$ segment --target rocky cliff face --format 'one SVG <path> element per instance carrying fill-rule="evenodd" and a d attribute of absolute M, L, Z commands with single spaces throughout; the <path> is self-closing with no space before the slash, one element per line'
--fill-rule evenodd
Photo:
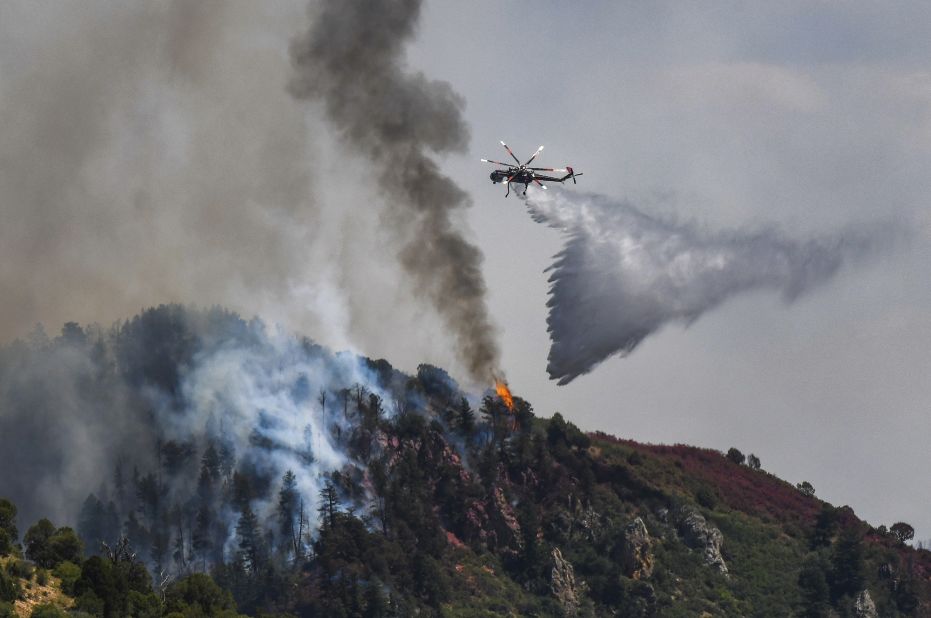
<path fill-rule="evenodd" d="M 723 535 L 719 529 L 708 523 L 706 519 L 697 511 L 686 506 L 680 511 L 679 530 L 685 541 L 689 546 L 702 552 L 704 564 L 715 569 L 723 574 L 728 574 L 728 568 L 721 554 L 721 546 L 724 540 Z"/>
<path fill-rule="evenodd" d="M 878 618 L 879 615 L 875 604 L 868 590 L 864 589 L 857 597 L 855 603 L 854 608 L 857 618 Z"/>
<path fill-rule="evenodd" d="M 582 591 L 576 581 L 573 565 L 563 558 L 560 548 L 553 548 L 551 555 L 553 564 L 551 572 L 551 593 L 563 610 L 566 616 L 578 616 L 581 604 Z"/>
<path fill-rule="evenodd" d="M 649 578 L 652 574 L 654 565 L 654 557 L 652 551 L 653 542 L 642 519 L 638 517 L 625 528 L 622 563 L 625 576 L 637 580 Z"/>

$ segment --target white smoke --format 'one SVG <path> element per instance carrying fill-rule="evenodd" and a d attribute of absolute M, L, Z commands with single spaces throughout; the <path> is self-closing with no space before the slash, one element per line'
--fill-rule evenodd
<path fill-rule="evenodd" d="M 227 346 L 198 359 L 192 371 L 184 378 L 183 393 L 188 409 L 180 417 L 167 406 L 161 410 L 157 424 L 169 438 L 188 441 L 209 418 L 217 419 L 219 436 L 232 443 L 239 458 L 261 467 L 265 476 L 279 480 L 288 469 L 295 472 L 299 489 L 311 516 L 316 516 L 316 501 L 326 474 L 339 469 L 347 462 L 347 458 L 333 442 L 331 433 L 325 425 L 346 424 L 347 420 L 340 415 L 331 413 L 328 424 L 317 395 L 338 385 L 363 384 L 369 392 L 380 392 L 358 358 L 350 355 L 326 357 L 308 354 L 297 339 L 281 332 L 275 332 L 259 346 Z M 258 514 L 272 517 L 275 504 L 272 500 L 256 506 Z M 331 406 L 335 408 L 335 394 L 331 393 Z M 183 423 L 172 422 L 184 418 Z"/>
<path fill-rule="evenodd" d="M 691 224 L 647 214 L 628 202 L 614 201 L 599 195 L 563 191 L 558 188 L 547 192 L 531 189 L 526 200 L 533 219 L 564 231 L 566 243 L 551 266 L 548 326 L 552 343 L 546 368 L 551 378 L 564 385 L 614 355 L 627 356 L 648 336 L 670 321 L 688 325 L 735 294 L 763 288 L 779 292 L 787 303 L 832 277 L 848 259 L 865 255 L 890 236 L 886 227 L 866 233 L 850 232 L 832 237 L 804 240 L 791 239 L 774 230 L 713 232 Z"/>
<path fill-rule="evenodd" d="M 213 314 L 177 308 L 181 319 L 160 331 L 169 348 L 193 340 L 198 350 L 188 359 L 177 351 L 178 392 L 150 380 L 167 374 L 159 353 L 140 343 L 153 340 L 155 329 L 166 325 L 169 308 L 150 311 L 148 324 L 141 327 L 115 327 L 108 332 L 89 326 L 74 343 L 61 338 L 0 347 L 0 466 L 0 494 L 18 505 L 24 523 L 45 515 L 73 525 L 78 507 L 90 492 L 113 495 L 112 478 L 118 462 L 123 464 L 127 482 L 130 471 L 158 473 L 164 505 L 187 505 L 197 493 L 201 457 L 208 445 L 222 446 L 233 456 L 233 469 L 264 485 L 254 489 L 249 506 L 262 522 L 275 521 L 279 483 L 288 470 L 294 472 L 307 532 L 317 529 L 317 501 L 328 476 L 353 464 L 347 450 L 347 439 L 360 421 L 353 397 L 375 395 L 382 401 L 381 416 L 391 418 L 399 393 L 387 390 L 384 371 L 377 375 L 365 358 L 351 353 L 336 353 L 286 331 L 267 327 L 262 322 L 208 317 Z M 236 546 L 235 526 L 239 516 L 232 503 L 214 500 L 215 518 L 226 534 L 226 557 L 231 558 Z M 178 471 L 170 472 L 159 445 L 169 444 L 188 451 Z M 139 381 L 133 367 L 143 367 L 144 377 Z"/>
<path fill-rule="evenodd" d="M 279 480 L 289 470 L 294 471 L 308 531 L 317 529 L 318 499 L 328 474 L 343 468 L 349 461 L 342 447 L 335 443 L 333 431 L 337 426 L 348 431 L 350 422 L 342 414 L 336 391 L 358 385 L 389 401 L 359 357 L 350 354 L 326 355 L 309 352 L 306 343 L 278 329 L 263 336 L 258 345 L 227 345 L 198 357 L 193 368 L 184 378 L 183 398 L 187 405 L 183 415 L 179 416 L 168 404 L 159 410 L 157 424 L 168 438 L 184 441 L 196 436 L 202 441 L 219 439 L 233 446 L 239 460 L 264 477 Z M 262 521 L 274 520 L 276 503 L 273 495 L 254 501 L 252 507 Z M 224 553 L 233 555 L 238 541 L 235 534 L 236 512 L 223 513 L 227 523 L 228 537 Z M 330 414 L 326 415 L 319 399 L 320 393 L 327 393 Z"/>

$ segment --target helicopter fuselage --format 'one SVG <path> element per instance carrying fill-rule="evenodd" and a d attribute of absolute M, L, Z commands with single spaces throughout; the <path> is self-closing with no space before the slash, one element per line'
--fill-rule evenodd
<path fill-rule="evenodd" d="M 528 185 L 533 182 L 535 176 L 531 170 L 517 168 L 513 168 L 506 170 L 496 170 L 490 173 L 490 178 L 494 184 L 506 182 L 510 177 L 510 182 Z"/>

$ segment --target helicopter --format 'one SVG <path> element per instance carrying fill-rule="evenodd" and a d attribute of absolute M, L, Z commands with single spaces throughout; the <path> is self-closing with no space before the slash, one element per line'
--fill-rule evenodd
<path fill-rule="evenodd" d="M 526 190 L 531 183 L 537 183 L 543 190 L 548 188 L 541 182 L 543 180 L 562 183 L 571 178 L 576 185 L 576 177 L 583 174 L 574 172 L 573 167 L 555 168 L 529 167 L 530 163 L 542 152 L 544 146 L 540 146 L 537 150 L 526 162 L 522 164 L 505 142 L 501 140 L 501 144 L 515 161 L 517 165 L 481 158 L 482 162 L 490 163 L 505 167 L 507 169 L 496 169 L 489 175 L 493 184 L 506 183 L 507 189 L 505 197 L 509 196 L 511 183 L 524 184 L 523 195 L 526 195 Z M 538 172 L 565 172 L 566 176 L 558 177 L 543 175 Z"/>

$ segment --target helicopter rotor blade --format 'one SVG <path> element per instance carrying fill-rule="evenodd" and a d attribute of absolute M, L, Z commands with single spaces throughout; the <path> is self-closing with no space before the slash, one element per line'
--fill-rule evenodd
<path fill-rule="evenodd" d="M 547 190 L 547 187 L 537 179 L 534 179 L 533 183 L 534 182 L 540 186 L 543 190 Z"/>
<path fill-rule="evenodd" d="M 569 169 L 561 168 L 546 168 L 530 167 L 526 169 L 535 171 L 539 171 L 558 172 L 567 173 Z"/>
<path fill-rule="evenodd" d="M 518 165 L 520 165 L 520 161 L 519 160 L 514 154 L 512 151 L 504 141 L 500 141 L 501 145 L 505 148 L 512 158 L 516 161 Z"/>
<path fill-rule="evenodd" d="M 490 163 L 507 167 L 513 167 L 509 164 L 492 160 L 484 159 L 484 158 L 480 161 Z"/>
<path fill-rule="evenodd" d="M 537 150 L 527 161 L 524 165 L 525 166 L 529 165 L 542 151 L 545 148 L 542 144 Z"/>

